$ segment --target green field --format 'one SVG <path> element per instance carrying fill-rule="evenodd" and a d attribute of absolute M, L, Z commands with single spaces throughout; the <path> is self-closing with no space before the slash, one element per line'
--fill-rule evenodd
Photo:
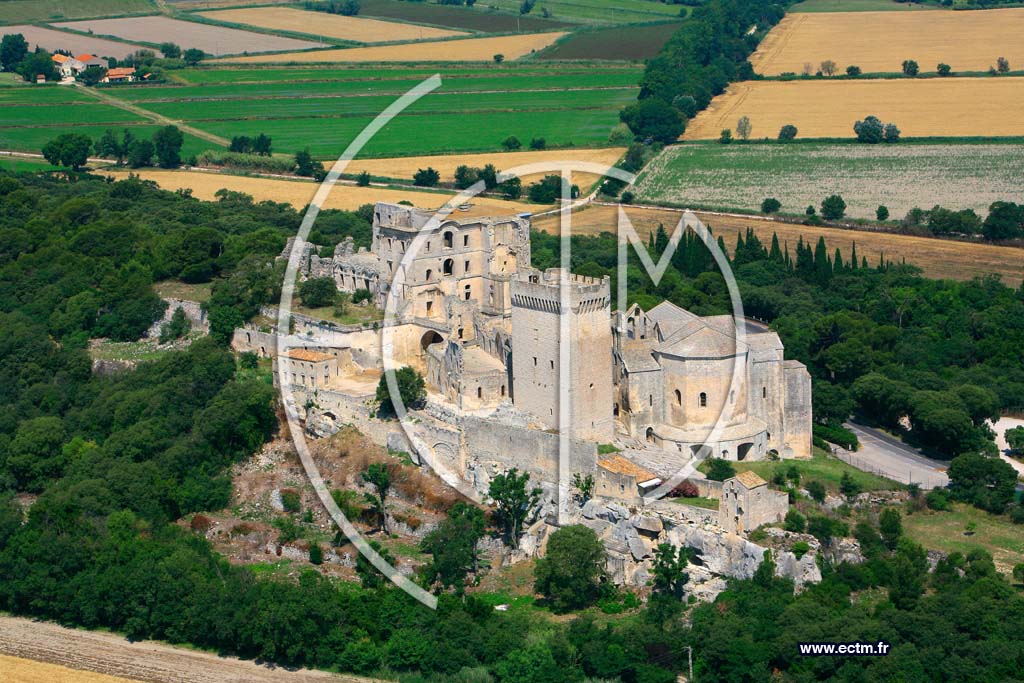
<path fill-rule="evenodd" d="M 362 96 L 389 95 L 391 100 L 414 87 L 433 74 L 427 71 L 422 78 L 333 81 L 286 82 L 276 80 L 264 83 L 212 83 L 203 85 L 159 86 L 140 88 L 123 87 L 104 91 L 124 100 L 141 103 L 156 101 L 216 99 L 235 99 L 291 98 L 314 97 L 357 95 Z M 428 97 L 434 97 L 441 93 L 494 91 L 513 92 L 528 90 L 553 90 L 562 91 L 590 88 L 630 88 L 635 95 L 639 73 L 630 69 L 586 74 L 558 74 L 546 73 L 499 76 L 442 76 L 442 86 Z"/>
<path fill-rule="evenodd" d="M 655 57 L 668 40 L 682 24 L 677 22 L 632 26 L 607 27 L 577 31 L 540 53 L 539 58 L 546 60 L 630 60 L 641 61 Z"/>
<path fill-rule="evenodd" d="M 447 152 L 479 152 L 499 150 L 501 142 L 511 134 L 526 142 L 535 137 L 545 137 L 549 146 L 599 146 L 607 143 L 608 133 L 617 121 L 618 109 L 553 111 L 539 111 L 487 113 L 438 113 L 428 117 L 413 115 L 399 116 L 384 127 L 364 148 L 361 157 L 409 156 Z M 323 158 L 335 158 L 345 147 L 373 118 L 367 117 L 286 119 L 253 121 L 230 121 L 204 122 L 197 127 L 225 137 L 262 132 L 273 137 L 274 149 L 280 152 L 308 148 L 313 155 Z"/>
<path fill-rule="evenodd" d="M 793 6 L 787 11 L 797 13 L 836 12 L 874 11 L 905 11 L 939 9 L 936 5 L 917 4 L 909 2 L 897 2 L 893 0 L 805 0 Z"/>
<path fill-rule="evenodd" d="M 838 491 L 840 482 L 844 473 L 848 473 L 865 491 L 899 489 L 901 485 L 883 477 L 859 470 L 829 455 L 816 448 L 812 459 L 747 462 L 732 462 L 736 472 L 753 471 L 770 483 L 774 471 L 781 469 L 784 473 L 792 466 L 796 467 L 801 476 L 801 486 L 811 480 L 819 480 L 829 491 Z M 704 470 L 706 466 L 702 465 L 699 469 Z"/>
<path fill-rule="evenodd" d="M 513 134 L 526 144 L 534 137 L 544 137 L 549 146 L 604 146 L 622 107 L 635 100 L 640 67 L 624 67 L 531 65 L 520 68 L 456 68 L 442 72 L 443 87 L 418 101 L 390 123 L 364 150 L 366 156 L 407 156 L 433 153 L 499 151 L 503 140 Z M 334 158 L 381 110 L 437 70 L 402 67 L 391 69 L 376 67 L 352 69 L 238 69 L 183 70 L 174 74 L 176 80 L 190 79 L 190 84 L 108 87 L 104 93 L 154 113 L 225 138 L 263 133 L 272 137 L 276 152 L 288 154 L 307 148 L 320 158 Z M 140 116 L 93 100 L 81 105 L 82 92 L 67 88 L 10 87 L 0 87 L 0 150 L 35 151 L 69 126 L 82 127 L 95 137 L 99 124 L 143 124 Z M 211 142 L 188 141 L 186 154 L 211 148 Z"/>
<path fill-rule="evenodd" d="M 0 150 L 9 150 L 23 152 L 39 152 L 46 143 L 62 133 L 71 132 L 84 134 L 95 140 L 102 136 L 107 129 L 113 129 L 118 132 L 127 127 L 139 138 L 149 138 L 160 126 L 153 124 L 135 124 L 79 125 L 70 121 L 66 127 L 56 126 L 10 128 L 0 128 Z M 198 139 L 186 134 L 182 151 L 185 156 L 196 154 L 211 147 L 211 143 Z M 125 112 L 125 116 L 133 116 Z"/>
<path fill-rule="evenodd" d="M 1024 536 L 1019 525 L 1014 524 L 1005 516 L 997 516 L 967 505 L 956 503 L 950 511 L 925 511 L 903 516 L 904 534 L 925 547 L 949 553 L 958 552 L 965 554 L 974 549 L 980 548 L 991 554 L 999 570 L 1009 573 L 1014 565 L 1024 561 Z M 974 525 L 972 529 L 968 530 L 970 524 Z"/>
<path fill-rule="evenodd" d="M 127 14 L 154 12 L 156 7 L 152 0 L 2 0 L 0 4 L 0 24 L 11 24 L 49 20 L 74 19 Z"/>
<path fill-rule="evenodd" d="M 928 209 L 937 204 L 953 209 L 972 208 L 983 216 L 993 201 L 1024 201 L 1024 188 L 1019 182 L 1024 173 L 1024 145 L 1005 143 L 901 143 L 897 145 L 867 145 L 810 142 L 789 144 L 753 143 L 748 144 L 688 143 L 667 148 L 642 173 L 635 192 L 641 202 L 759 211 L 761 200 L 773 196 L 781 202 L 783 213 L 802 214 L 807 205 L 817 205 L 826 197 L 837 192 L 846 200 L 848 217 L 873 219 L 878 205 L 887 205 L 892 219 L 900 219 L 914 206 Z"/>
<path fill-rule="evenodd" d="M 685 10 L 685 6 L 661 3 L 657 0 L 544 0 L 535 6 L 530 16 L 540 16 L 543 7 L 551 13 L 553 19 L 584 23 L 607 24 L 621 24 L 648 21 L 681 16 L 680 12 Z M 522 0 L 487 0 L 486 7 L 494 7 L 511 12 L 518 12 Z"/>
<path fill-rule="evenodd" d="M 0 170 L 14 172 L 35 172 L 55 170 L 59 168 L 42 159 L 4 156 L 0 155 Z"/>

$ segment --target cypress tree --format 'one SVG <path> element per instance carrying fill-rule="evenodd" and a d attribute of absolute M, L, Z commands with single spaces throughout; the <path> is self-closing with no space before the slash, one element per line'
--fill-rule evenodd
<path fill-rule="evenodd" d="M 856 270 L 858 267 L 858 262 L 856 246 L 856 242 L 854 240 L 852 247 L 850 266 L 851 270 Z"/>
<path fill-rule="evenodd" d="M 778 240 L 777 233 L 773 232 L 771 245 L 768 256 L 769 260 L 776 263 L 783 262 L 783 257 Z"/>
<path fill-rule="evenodd" d="M 835 251 L 833 262 L 833 273 L 839 273 L 846 269 L 845 268 L 842 258 L 841 253 L 839 248 L 837 247 Z"/>

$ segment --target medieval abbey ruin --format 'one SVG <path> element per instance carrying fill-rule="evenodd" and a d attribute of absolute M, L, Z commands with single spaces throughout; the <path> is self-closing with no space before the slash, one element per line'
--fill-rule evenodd
<path fill-rule="evenodd" d="M 288 347 L 276 354 L 274 335 L 250 327 L 236 332 L 235 347 L 277 356 L 275 380 L 291 389 L 295 406 L 310 406 L 307 431 L 328 430 L 331 423 L 351 422 L 400 450 L 415 450 L 420 458 L 453 472 L 482 494 L 493 476 L 512 467 L 529 472 L 554 507 L 559 476 L 560 436 L 568 435 L 571 471 L 593 476 L 598 498 L 634 506 L 690 462 L 711 455 L 736 461 L 811 456 L 810 376 L 802 364 L 785 358 L 780 337 L 761 324 L 725 316 L 699 317 L 666 301 L 646 311 L 637 306 L 612 313 L 610 278 L 594 279 L 555 269 L 540 271 L 531 266 L 529 220 L 519 216 L 433 220 L 430 213 L 401 205 L 379 204 L 374 209 L 372 248 L 355 249 L 351 240 L 339 244 L 327 258 L 312 244 L 301 255 L 301 277 L 331 277 L 342 292 L 366 291 L 373 304 L 390 312 L 380 326 L 347 328 L 296 315 Z M 763 523 L 780 522 L 787 509 L 786 495 L 749 478 L 706 483 L 704 494 L 723 500 L 718 515 L 697 515 L 723 532 L 740 533 Z M 384 366 L 382 336 L 393 367 L 411 365 L 425 377 L 429 399 L 402 435 L 372 419 L 367 412 Z"/>

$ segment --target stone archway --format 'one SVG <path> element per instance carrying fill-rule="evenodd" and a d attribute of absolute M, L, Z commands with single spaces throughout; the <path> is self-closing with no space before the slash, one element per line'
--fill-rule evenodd
<path fill-rule="evenodd" d="M 740 461 L 745 460 L 750 451 L 754 445 L 751 441 L 746 443 L 740 444 L 737 450 L 737 460 Z"/>
<path fill-rule="evenodd" d="M 647 427 L 645 434 L 645 438 L 648 443 L 655 443 L 655 436 L 654 432 L 653 427 Z"/>
<path fill-rule="evenodd" d="M 426 349 L 433 344 L 443 342 L 443 338 L 437 331 L 429 330 L 423 334 L 420 343 L 421 351 L 425 356 Z"/>

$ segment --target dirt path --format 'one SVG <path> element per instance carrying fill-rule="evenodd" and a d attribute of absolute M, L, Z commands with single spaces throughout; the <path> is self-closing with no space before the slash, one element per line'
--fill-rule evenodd
<path fill-rule="evenodd" d="M 76 84 L 80 91 L 108 104 L 139 115 L 162 125 L 175 125 L 184 132 L 222 147 L 226 147 L 230 144 L 227 139 L 212 134 L 190 126 L 180 121 L 169 118 L 130 103 L 123 101 L 104 92 L 99 89 L 86 87 Z"/>
<path fill-rule="evenodd" d="M 250 661 L 203 652 L 178 648 L 151 641 L 131 643 L 119 636 L 109 633 L 69 629 L 50 623 L 0 615 L 0 655 L 56 664 L 73 669 L 99 673 L 152 683 L 375 683 L 373 679 L 338 675 L 302 669 L 292 670 L 262 666 Z M 0 671 L 0 681 L 14 683 L 20 679 Z"/>

